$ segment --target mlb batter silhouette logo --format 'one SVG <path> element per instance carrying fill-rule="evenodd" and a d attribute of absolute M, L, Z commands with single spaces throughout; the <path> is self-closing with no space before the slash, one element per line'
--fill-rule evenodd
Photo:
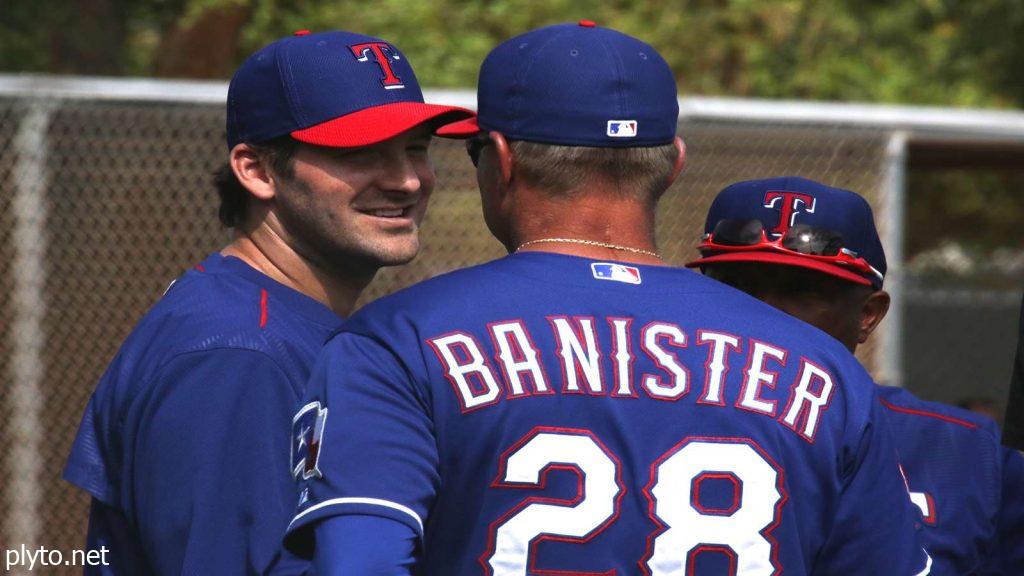
<path fill-rule="evenodd" d="M 350 46 L 351 51 L 358 61 L 363 62 L 373 61 L 379 66 L 383 75 L 381 82 L 385 89 L 401 89 L 405 87 L 404 83 L 393 71 L 390 63 L 392 59 L 396 61 L 402 59 L 395 49 L 387 43 L 381 42 L 368 42 Z"/>
<path fill-rule="evenodd" d="M 793 226 L 797 215 L 804 212 L 814 214 L 816 201 L 814 197 L 808 194 L 786 191 L 767 191 L 764 200 L 764 207 L 780 211 L 779 224 L 770 231 L 775 236 L 782 236 Z"/>
<path fill-rule="evenodd" d="M 637 121 L 633 120 L 609 120 L 607 124 L 607 137 L 628 138 L 636 137 L 638 133 L 637 126 Z"/>

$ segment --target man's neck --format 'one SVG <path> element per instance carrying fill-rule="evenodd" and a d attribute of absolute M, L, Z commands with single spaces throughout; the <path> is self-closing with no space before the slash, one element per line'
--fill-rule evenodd
<path fill-rule="evenodd" d="M 313 262 L 299 254 L 281 238 L 263 225 L 252 231 L 236 232 L 234 240 L 220 252 L 223 256 L 235 256 L 272 279 L 320 302 L 342 317 L 350 316 L 361 293 L 373 278 L 376 270 L 344 270 L 340 267 L 328 269 Z"/>
<path fill-rule="evenodd" d="M 634 200 L 617 198 L 607 194 L 593 194 L 567 199 L 550 199 L 539 193 L 529 194 L 520 205 L 525 208 L 515 218 L 508 248 L 511 252 L 524 251 L 545 251 L 598 259 L 607 259 L 644 264 L 665 264 L 658 253 L 654 234 L 654 210 Z M 565 239 L 583 242 L 559 242 L 552 239 Z"/>

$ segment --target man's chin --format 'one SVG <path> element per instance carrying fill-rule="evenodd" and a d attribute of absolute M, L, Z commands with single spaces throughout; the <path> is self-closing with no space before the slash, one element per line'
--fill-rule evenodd
<path fill-rule="evenodd" d="M 411 241 L 396 243 L 387 243 L 383 245 L 379 245 L 368 251 L 367 256 L 375 262 L 381 267 L 389 267 L 407 264 L 413 260 L 419 252 L 420 245 L 417 239 Z"/>
<path fill-rule="evenodd" d="M 405 258 L 400 258 L 382 259 L 380 262 L 380 267 L 383 268 L 399 266 L 407 264 L 414 260 L 415 256 Z"/>

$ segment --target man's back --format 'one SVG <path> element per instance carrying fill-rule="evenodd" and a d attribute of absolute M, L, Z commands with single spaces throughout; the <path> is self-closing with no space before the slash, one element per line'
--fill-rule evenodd
<path fill-rule="evenodd" d="M 328 345 L 317 366 L 305 401 L 320 413 L 316 455 L 307 455 L 299 515 L 291 525 L 291 543 L 301 549 L 311 523 L 336 514 L 368 514 L 390 517 L 425 535 L 425 554 L 417 568 L 423 574 L 632 573 L 670 574 L 687 573 L 788 574 L 918 573 L 922 556 L 913 537 L 911 507 L 896 467 L 893 442 L 876 424 L 878 407 L 869 378 L 840 344 L 743 294 L 683 270 L 602 262 L 548 253 L 523 253 L 429 281 L 373 304 L 355 316 Z"/>
<path fill-rule="evenodd" d="M 914 503 L 921 509 L 925 524 L 921 538 L 934 561 L 938 573 L 974 574 L 989 556 L 995 556 L 997 520 L 1000 511 L 1004 479 L 1003 470 L 1004 448 L 1000 447 L 998 430 L 994 421 L 965 410 L 919 399 L 904 388 L 881 387 L 880 400 L 885 409 L 883 415 L 892 430 Z"/>

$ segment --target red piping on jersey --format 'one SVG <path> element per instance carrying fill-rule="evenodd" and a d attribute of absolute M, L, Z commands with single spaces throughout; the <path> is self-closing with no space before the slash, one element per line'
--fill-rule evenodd
<path fill-rule="evenodd" d="M 197 264 L 194 268 L 200 272 L 205 272 L 205 269 L 203 265 L 201 264 Z"/>
<path fill-rule="evenodd" d="M 974 423 L 937 413 L 917 410 L 896 406 L 883 399 L 879 399 L 882 405 L 894 411 L 899 412 L 916 415 L 934 418 L 962 426 L 971 429 L 975 429 L 978 425 Z"/>
<path fill-rule="evenodd" d="M 261 289 L 260 300 L 260 319 L 259 326 L 261 329 L 266 326 L 268 314 L 267 310 L 267 306 L 268 294 L 266 289 Z"/>

